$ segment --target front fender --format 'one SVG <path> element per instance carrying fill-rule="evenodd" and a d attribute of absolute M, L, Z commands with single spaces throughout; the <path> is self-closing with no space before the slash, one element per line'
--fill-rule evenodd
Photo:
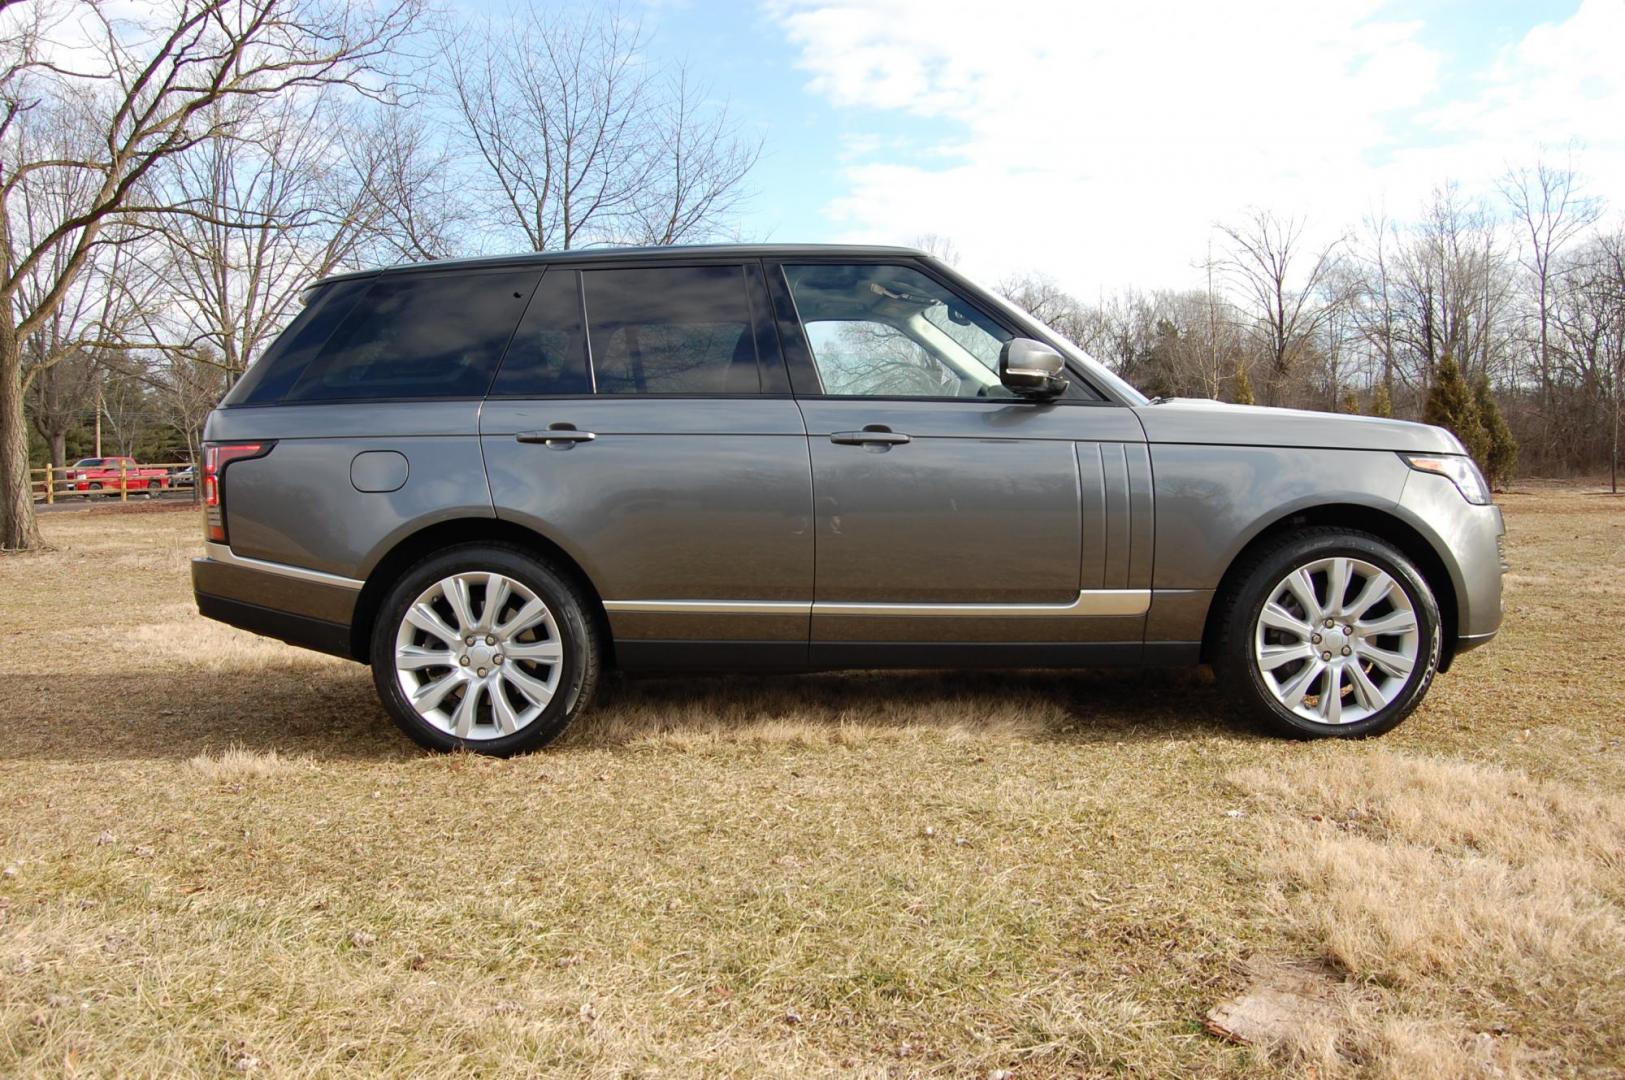
<path fill-rule="evenodd" d="M 1297 512 L 1318 506 L 1339 505 L 1370 508 L 1371 512 L 1410 518 L 1399 506 L 1410 469 L 1396 454 L 1386 451 L 1154 444 L 1150 447 L 1154 477 L 1156 526 L 1154 548 L 1153 588 L 1159 590 L 1214 590 L 1241 550 L 1267 529 Z"/>

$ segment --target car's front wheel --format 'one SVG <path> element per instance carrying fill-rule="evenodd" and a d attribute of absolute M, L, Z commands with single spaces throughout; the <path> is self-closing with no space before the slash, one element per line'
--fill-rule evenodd
<path fill-rule="evenodd" d="M 1356 737 L 1386 732 L 1405 718 L 1423 699 L 1437 670 L 1441 649 L 1440 617 L 1436 600 L 1421 572 L 1394 546 L 1369 533 L 1333 528 L 1312 528 L 1284 537 L 1249 557 L 1223 601 L 1212 658 L 1221 682 L 1249 713 L 1280 733 L 1297 737 Z"/>
<path fill-rule="evenodd" d="M 536 750 L 558 736 L 588 704 L 596 687 L 602 649 L 588 599 L 574 582 L 516 547 L 466 544 L 431 556 L 404 574 L 385 598 L 373 630 L 370 654 L 376 690 L 399 727 L 422 746 L 441 751 L 463 749 L 496 757 Z"/>

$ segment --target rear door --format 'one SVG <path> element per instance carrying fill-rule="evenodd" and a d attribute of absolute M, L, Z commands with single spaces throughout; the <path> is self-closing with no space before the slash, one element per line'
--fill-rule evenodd
<path fill-rule="evenodd" d="M 812 492 L 805 429 L 789 388 L 758 262 L 740 261 L 655 265 L 555 265 L 547 270 L 482 410 L 481 439 L 496 512 L 552 538 L 587 571 L 607 605 L 619 662 L 628 667 L 798 665 L 804 662 L 813 584 Z"/>

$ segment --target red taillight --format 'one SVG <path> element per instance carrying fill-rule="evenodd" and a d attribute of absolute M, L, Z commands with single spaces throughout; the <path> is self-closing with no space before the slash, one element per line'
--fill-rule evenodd
<path fill-rule="evenodd" d="M 229 464 L 235 461 L 261 457 L 270 452 L 275 442 L 262 442 L 230 444 L 206 444 L 202 481 L 207 537 L 210 541 L 225 542 L 227 538 L 221 494 L 221 483 L 224 471 Z"/>

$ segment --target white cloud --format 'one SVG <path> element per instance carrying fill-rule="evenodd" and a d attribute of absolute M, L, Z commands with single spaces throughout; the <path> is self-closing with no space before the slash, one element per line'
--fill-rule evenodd
<path fill-rule="evenodd" d="M 1598 186 L 1625 177 L 1625 77 L 1609 51 L 1625 38 L 1625 3 L 1594 0 L 1564 23 L 1538 28 L 1471 79 L 1461 100 L 1441 100 L 1442 57 L 1423 43 L 1423 25 L 1375 0 L 1241 0 L 1229 3 L 962 2 L 958 0 L 780 0 L 771 9 L 800 54 L 811 90 L 845 109 L 855 133 L 847 148 L 890 146 L 839 163 L 845 190 L 825 211 L 843 238 L 905 242 L 924 232 L 952 237 L 972 271 L 984 276 L 1041 268 L 1075 289 L 1192 284 L 1212 224 L 1254 204 L 1306 215 L 1325 232 L 1341 231 L 1379 203 L 1405 212 L 1434 184 L 1448 177 L 1487 187 L 1508 163 L 1531 160 L 1542 144 L 1590 143 L 1583 164 Z M 894 132 L 911 121 L 954 138 L 905 152 L 861 134 L 866 123 Z"/>

